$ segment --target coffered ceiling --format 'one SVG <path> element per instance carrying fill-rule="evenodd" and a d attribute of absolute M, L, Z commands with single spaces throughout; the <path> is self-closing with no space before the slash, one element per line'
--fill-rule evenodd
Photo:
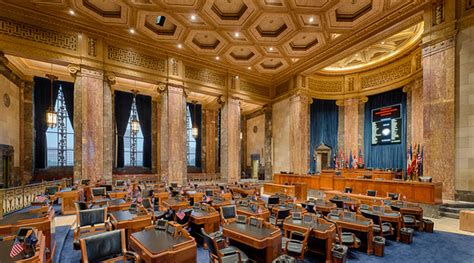
<path fill-rule="evenodd" d="M 333 57 L 338 55 L 338 51 L 346 49 L 356 41 L 363 42 L 367 41 L 367 46 L 372 45 L 376 34 L 404 20 L 422 10 L 422 5 L 428 0 L 106 0 L 0 0 L 32 12 L 36 12 L 62 20 L 75 23 L 79 27 L 86 27 L 91 30 L 122 37 L 127 37 L 156 47 L 156 51 L 168 54 L 178 54 L 184 58 L 189 57 L 215 67 L 273 80 L 278 80 L 309 69 L 315 72 L 314 65 L 321 62 L 329 56 Z M 167 18 L 162 26 L 156 24 L 158 15 Z M 357 39 L 365 36 L 363 40 Z"/>

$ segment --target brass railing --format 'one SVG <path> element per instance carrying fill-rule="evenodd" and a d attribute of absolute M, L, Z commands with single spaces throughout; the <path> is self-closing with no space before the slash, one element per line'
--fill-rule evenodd
<path fill-rule="evenodd" d="M 30 206 L 32 201 L 33 201 L 37 195 L 44 194 L 46 187 L 50 186 L 54 186 L 59 184 L 62 187 L 70 186 L 72 183 L 72 179 L 60 179 L 62 180 L 49 181 L 33 184 L 3 189 L 0 189 L 0 207 L 2 208 L 0 211 L 0 218 L 6 215 Z"/>

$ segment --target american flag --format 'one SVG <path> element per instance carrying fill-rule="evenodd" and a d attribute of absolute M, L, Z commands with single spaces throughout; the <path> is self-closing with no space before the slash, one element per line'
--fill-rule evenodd
<path fill-rule="evenodd" d="M 10 257 L 13 258 L 23 251 L 24 248 L 23 247 L 22 243 L 19 242 L 18 239 L 15 239 L 15 240 L 10 253 Z"/>
<path fill-rule="evenodd" d="M 184 220 L 182 219 L 185 217 L 185 213 L 183 211 L 179 210 L 176 215 L 180 220 Z"/>

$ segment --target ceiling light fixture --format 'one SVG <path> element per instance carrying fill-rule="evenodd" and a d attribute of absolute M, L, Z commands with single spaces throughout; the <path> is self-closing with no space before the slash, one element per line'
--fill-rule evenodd
<path fill-rule="evenodd" d="M 220 60 L 220 57 L 218 56 L 215 57 L 216 60 Z"/>
<path fill-rule="evenodd" d="M 70 15 L 75 15 L 75 11 L 71 9 L 68 11 Z"/>
<path fill-rule="evenodd" d="M 180 49 L 183 47 L 182 44 L 179 44 L 176 46 Z"/>
<path fill-rule="evenodd" d="M 130 28 L 129 31 L 129 33 L 134 34 L 135 32 L 136 31 L 132 28 Z"/>
<path fill-rule="evenodd" d="M 311 23 L 314 21 L 314 17 L 310 17 L 309 20 L 310 24 Z"/>
<path fill-rule="evenodd" d="M 271 47 L 270 46 L 269 51 L 273 51 L 273 47 Z"/>
<path fill-rule="evenodd" d="M 196 16 L 195 15 L 191 15 L 190 19 L 194 21 L 195 19 L 196 21 Z"/>
<path fill-rule="evenodd" d="M 239 32 L 235 32 L 234 36 L 238 38 L 240 35 L 240 33 Z"/>
<path fill-rule="evenodd" d="M 248 70 L 251 70 L 251 67 L 249 65 Z"/>

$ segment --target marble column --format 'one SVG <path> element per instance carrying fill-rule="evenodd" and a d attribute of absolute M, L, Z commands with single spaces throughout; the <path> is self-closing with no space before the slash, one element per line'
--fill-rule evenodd
<path fill-rule="evenodd" d="M 186 135 L 186 100 L 183 87 L 173 85 L 169 84 L 166 89 L 161 95 L 161 129 L 160 138 L 161 136 L 160 150 L 160 156 L 162 181 L 169 183 L 185 184 L 187 177 L 187 153 L 186 148 L 187 144 Z"/>
<path fill-rule="evenodd" d="M 265 174 L 265 180 L 273 180 L 272 157 L 272 107 L 271 105 L 267 105 L 262 109 L 264 110 L 265 118 L 265 129 L 264 150 L 264 154 Z"/>
<path fill-rule="evenodd" d="M 410 112 L 411 116 L 410 125 L 411 130 L 408 132 L 411 134 L 411 138 L 407 143 L 419 144 L 423 144 L 423 79 L 421 78 L 414 81 L 410 86 L 411 90 L 409 91 L 411 100 L 410 107 Z"/>
<path fill-rule="evenodd" d="M 350 155 L 351 151 L 354 155 L 354 151 L 358 151 L 359 145 L 358 134 L 359 134 L 358 130 L 359 122 L 359 98 L 354 98 L 352 99 L 348 99 L 344 100 L 344 148 L 340 150 L 344 151 L 344 154 Z"/>
<path fill-rule="evenodd" d="M 230 183 L 238 181 L 241 173 L 240 166 L 241 161 L 240 152 L 241 145 L 240 138 L 240 114 L 241 116 L 239 99 L 235 98 L 229 97 L 227 101 L 223 103 L 221 110 L 221 180 Z"/>
<path fill-rule="evenodd" d="M 205 155 L 204 170 L 205 173 L 214 174 L 216 173 L 217 153 L 217 121 L 218 111 L 209 109 L 203 109 L 203 135 L 205 134 L 202 150 Z"/>
<path fill-rule="evenodd" d="M 33 174 L 34 146 L 34 140 L 33 103 L 33 82 L 23 82 L 21 88 L 21 103 L 20 110 L 21 114 L 20 119 L 21 134 L 20 149 L 20 162 L 21 178 L 22 184 L 30 184 Z"/>
<path fill-rule="evenodd" d="M 295 95 L 290 98 L 290 171 L 296 174 L 307 174 L 309 169 L 309 98 L 303 95 Z"/>
<path fill-rule="evenodd" d="M 159 174 L 160 172 L 159 162 L 160 158 L 160 146 L 159 148 L 160 142 L 160 133 L 161 119 L 159 118 L 160 114 L 160 104 L 158 100 L 157 102 L 157 98 L 153 97 L 152 100 L 152 125 L 153 123 L 152 130 L 152 173 L 155 174 Z"/>
<path fill-rule="evenodd" d="M 74 148 L 74 180 L 89 179 L 93 182 L 104 179 L 107 183 L 112 181 L 112 141 L 113 135 L 111 131 L 112 121 L 112 104 L 110 87 L 104 79 L 104 73 L 100 70 L 71 65 L 67 67 L 69 71 L 75 78 L 74 89 Z"/>
<path fill-rule="evenodd" d="M 443 182 L 443 199 L 454 199 L 454 173 L 455 143 L 455 46 L 454 36 L 436 44 L 426 45 L 423 48 L 423 56 L 422 60 L 423 70 L 423 89 L 422 93 L 423 109 L 423 131 L 424 153 L 424 175 L 432 177 L 434 182 Z"/>

